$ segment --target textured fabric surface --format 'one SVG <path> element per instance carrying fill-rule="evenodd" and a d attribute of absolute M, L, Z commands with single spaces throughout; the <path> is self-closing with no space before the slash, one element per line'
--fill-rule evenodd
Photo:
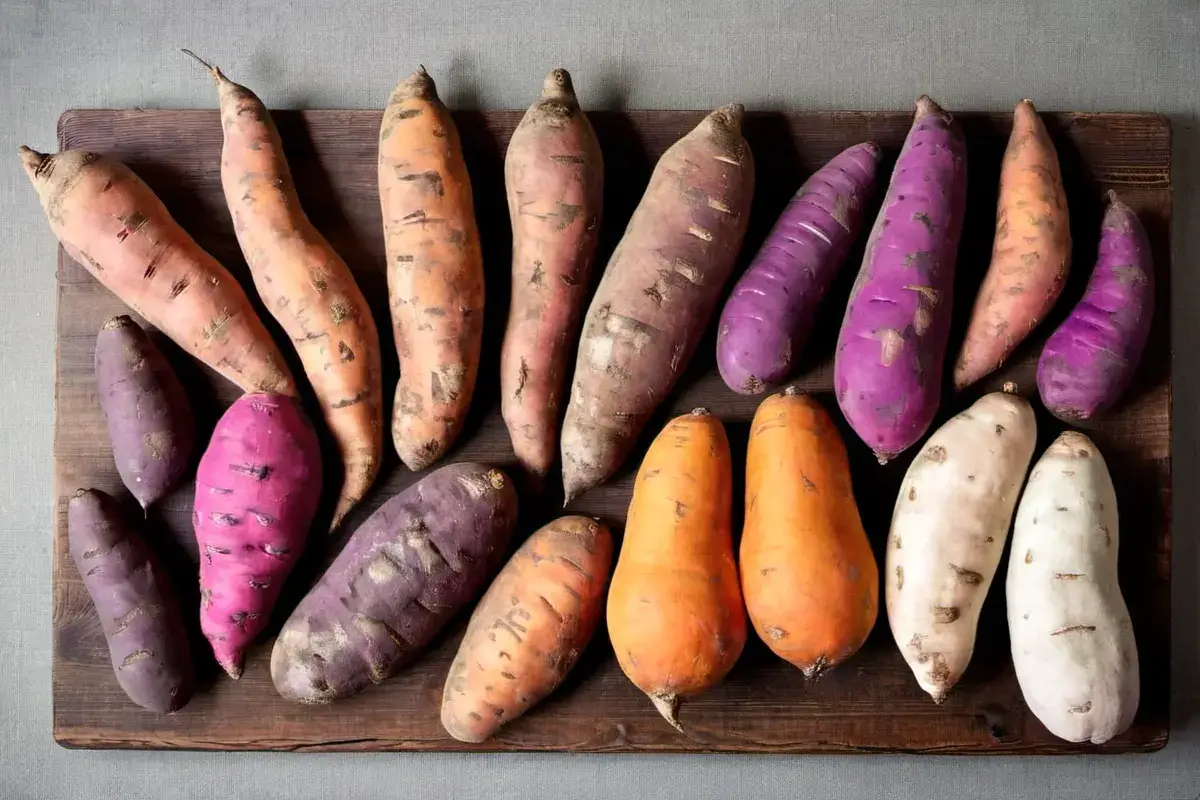
<path fill-rule="evenodd" d="M 0 220 L 0 298 L 8 311 L 0 319 L 0 648 L 0 798 L 338 798 L 371 797 L 457 798 L 776 798 L 1196 798 L 1200 793 L 1200 676 L 1197 645 L 1200 601 L 1197 482 L 1200 387 L 1194 343 L 1200 335 L 1200 230 L 1196 188 L 1200 175 L 1200 12 L 1193 0 L 1062 0 L 1054 2 L 823 0 L 663 3 L 652 0 L 609 0 L 588 5 L 530 0 L 443 0 L 437 3 L 353 0 L 316 5 L 270 0 L 104 2 L 4 0 L 0 7 Z M 699 108 L 739 100 L 756 109 L 900 109 L 926 90 L 951 109 L 1008 109 L 1022 95 L 1048 110 L 1138 110 L 1170 114 L 1175 130 L 1174 336 L 1180 345 L 1175 367 L 1175 549 L 1173 731 L 1168 748 L 1155 756 L 1060 759 L 860 757 L 679 757 L 233 754 L 70 752 L 56 747 L 50 737 L 50 680 L 54 243 L 14 154 L 18 142 L 52 149 L 56 118 L 67 107 L 210 107 L 212 86 L 176 49 L 183 45 L 214 59 L 276 107 L 379 107 L 396 79 L 424 62 L 453 107 L 523 107 L 549 66 L 571 68 L 586 107 Z"/>

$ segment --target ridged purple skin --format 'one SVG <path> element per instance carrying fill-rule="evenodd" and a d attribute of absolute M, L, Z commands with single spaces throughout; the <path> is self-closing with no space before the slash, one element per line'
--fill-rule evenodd
<path fill-rule="evenodd" d="M 737 283 L 722 312 L 718 329 L 717 362 L 721 376 L 731 389 L 742 394 L 760 394 L 786 380 L 811 331 L 818 306 L 860 231 L 864 207 L 873 193 L 881 152 L 877 145 L 869 141 L 843 150 L 803 184 L 787 205 L 749 267 Z"/>
<path fill-rule="evenodd" d="M 1127 388 L 1141 358 L 1151 326 L 1155 304 L 1153 264 L 1146 234 L 1134 211 L 1110 192 L 1111 203 L 1102 221 L 1097 261 L 1082 299 L 1047 342 L 1038 363 L 1037 386 L 1044 405 L 1054 416 L 1069 422 L 1085 420 L 1116 403 Z"/>
<path fill-rule="evenodd" d="M 305 704 L 324 704 L 356 693 L 372 683 L 380 683 L 418 655 L 463 606 L 475 600 L 502 565 L 517 516 L 517 496 L 510 479 L 500 470 L 476 463 L 456 463 L 435 470 L 382 505 L 356 531 L 284 625 L 272 652 L 271 671 L 275 686 L 283 698 Z"/>
<path fill-rule="evenodd" d="M 889 189 L 868 241 L 864 260 L 850 297 L 835 354 L 834 385 L 840 408 L 853 429 L 883 463 L 917 442 L 925 434 L 938 409 L 950 321 L 955 267 L 965 208 L 967 169 L 965 142 L 957 123 L 930 98 L 919 98 L 913 123 L 894 170 Z"/>

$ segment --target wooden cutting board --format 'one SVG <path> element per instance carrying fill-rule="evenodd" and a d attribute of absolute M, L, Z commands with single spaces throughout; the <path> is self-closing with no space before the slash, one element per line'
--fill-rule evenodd
<path fill-rule="evenodd" d="M 962 397 L 945 397 L 937 424 L 1008 379 L 1030 395 L 1039 345 L 1080 295 L 1095 258 L 1104 193 L 1113 188 L 1142 215 L 1156 258 L 1158 310 L 1144 362 L 1123 406 L 1089 429 L 1110 463 L 1122 514 L 1120 580 L 1133 620 L 1141 660 L 1142 702 L 1132 729 L 1102 747 L 1057 741 L 1025 708 L 1009 656 L 1002 571 L 986 602 L 971 667 L 943 705 L 937 706 L 920 690 L 892 641 L 884 611 L 861 653 L 811 686 L 752 637 L 740 661 L 722 685 L 683 707 L 684 735 L 671 730 L 619 670 L 602 629 L 566 682 L 551 698 L 479 748 L 458 744 L 443 734 L 438 712 L 443 681 L 466 620 L 456 620 L 423 658 L 385 684 L 328 707 L 300 707 L 280 699 L 268 678 L 269 635 L 251 653 L 243 679 L 234 683 L 217 670 L 203 641 L 196 644 L 202 675 L 195 699 L 178 715 L 156 717 L 127 702 L 112 674 L 97 616 L 66 550 L 66 499 L 80 486 L 121 493 L 97 403 L 92 371 L 94 336 L 107 317 L 127 309 L 60 250 L 58 276 L 53 699 L 55 740 L 73 747 L 322 750 L 568 750 L 575 751 L 1055 753 L 1149 751 L 1163 747 L 1168 736 L 1171 467 L 1170 308 L 1171 130 L 1161 117 L 1124 114 L 1050 114 L 1046 120 L 1060 153 L 1071 212 L 1075 267 L 1059 308 L 1001 373 Z M 218 172 L 221 131 L 216 111 L 67 111 L 58 124 L 61 146 L 103 151 L 126 161 L 156 190 L 183 226 L 250 286 L 221 195 Z M 376 176 L 377 111 L 278 112 L 276 116 L 308 215 L 349 262 L 376 314 L 381 332 L 390 332 Z M 459 113 L 456 117 L 474 184 L 489 290 L 480 384 L 462 441 L 449 458 L 516 467 L 498 409 L 498 352 L 508 305 L 509 234 L 502 176 L 503 152 L 521 111 Z M 751 114 L 745 127 L 758 167 L 758 186 L 742 263 L 753 254 L 784 204 L 804 178 L 843 147 L 873 138 L 895 157 L 910 123 L 905 113 Z M 591 115 L 608 164 L 601 264 L 605 263 L 645 185 L 657 156 L 701 118 L 702 112 L 642 111 Z M 970 202 L 956 280 L 954 350 L 990 254 L 1000 160 L 1010 125 L 1007 114 L 962 114 L 969 147 Z M 670 415 L 704 405 L 725 420 L 739 465 L 756 401 L 727 391 L 715 372 L 711 329 L 668 407 L 648 428 L 643 447 Z M 892 505 L 913 451 L 882 468 L 843 423 L 864 523 L 881 562 Z M 185 607 L 196 607 L 195 548 L 189 524 L 192 488 L 189 482 L 151 513 L 146 529 L 175 577 Z M 819 395 L 840 422 L 830 391 L 833 343 L 862 250 L 859 244 L 823 307 L 798 385 Z M 205 432 L 236 391 L 165 341 L 163 346 L 188 385 Z M 585 494 L 569 510 L 602 517 L 620 531 L 640 450 L 612 483 Z M 284 598 L 271 634 L 339 543 L 317 537 Z M 561 486 L 554 480 L 542 495 L 523 490 L 520 538 L 561 511 Z M 391 455 L 374 493 L 349 521 L 349 529 L 415 478 Z M 1063 429 L 1038 404 L 1039 454 Z M 384 337 L 385 388 L 393 390 L 397 372 L 394 346 Z M 741 469 L 735 470 L 735 497 L 741 494 Z"/>

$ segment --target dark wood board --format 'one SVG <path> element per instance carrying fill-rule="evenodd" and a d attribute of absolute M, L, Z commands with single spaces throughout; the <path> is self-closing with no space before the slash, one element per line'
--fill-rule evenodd
<path fill-rule="evenodd" d="M 268 678 L 269 635 L 254 649 L 240 682 L 219 675 L 202 640 L 196 646 L 204 665 L 196 698 L 179 714 L 158 718 L 128 703 L 112 675 L 99 622 L 66 548 L 66 498 L 79 486 L 121 491 L 96 401 L 92 371 L 94 336 L 105 318 L 126 309 L 60 250 L 58 273 L 53 699 L 55 740 L 70 747 L 321 750 L 549 750 L 627 752 L 775 752 L 1063 753 L 1152 751 L 1164 746 L 1168 736 L 1171 465 L 1170 310 L 1170 129 L 1162 117 L 1124 114 L 1048 114 L 1046 119 L 1060 153 L 1072 216 L 1075 267 L 1059 308 L 1002 372 L 962 397 L 945 396 L 938 423 L 1009 379 L 1030 394 L 1039 345 L 1080 295 L 1095 257 L 1104 192 L 1114 188 L 1142 215 L 1156 257 L 1158 312 L 1144 362 L 1124 405 L 1088 429 L 1106 456 L 1121 500 L 1120 581 L 1133 618 L 1142 667 L 1142 702 L 1132 729 L 1104 746 L 1074 745 L 1054 739 L 1025 707 L 1010 662 L 1002 578 L 1008 555 L 986 602 L 971 667 L 943 705 L 936 707 L 918 687 L 892 641 L 883 607 L 874 632 L 855 658 L 811 685 L 753 638 L 725 683 L 683 708 L 684 736 L 671 729 L 621 674 L 602 631 L 560 691 L 480 748 L 457 744 L 443 733 L 438 718 L 441 688 L 466 618 L 456 620 L 422 659 L 387 683 L 325 708 L 300 707 L 281 700 Z M 221 195 L 218 171 L 221 132 L 216 111 L 92 111 L 68 111 L 59 122 L 60 145 L 101 151 L 125 160 L 148 182 L 195 237 L 250 286 Z M 385 334 L 389 330 L 376 176 L 377 111 L 312 111 L 277 113 L 299 192 L 310 217 L 351 264 Z M 499 345 L 507 309 L 510 236 L 502 180 L 502 152 L 521 111 L 457 113 L 475 190 L 489 291 L 481 379 L 467 428 L 451 460 L 481 460 L 516 469 L 498 409 L 497 369 Z M 894 157 L 910 123 L 907 113 L 751 114 L 745 127 L 758 167 L 758 187 L 742 264 L 751 256 L 788 198 L 805 177 L 844 146 L 874 138 Z M 607 160 L 607 189 L 600 263 L 611 253 L 661 151 L 696 123 L 702 112 L 642 111 L 591 115 Z M 990 253 L 1000 159 L 1010 126 L 1007 114 L 962 114 L 969 147 L 970 201 L 956 284 L 954 350 Z M 712 327 L 675 394 L 643 438 L 642 449 L 669 415 L 705 405 L 727 422 L 736 464 L 743 462 L 748 424 L 758 401 L 728 392 L 715 373 Z M 881 468 L 843 423 L 856 491 L 876 557 L 881 559 L 894 497 L 912 454 Z M 195 547 L 189 524 L 192 487 L 188 482 L 151 513 L 147 525 L 188 607 L 195 602 Z M 820 396 L 840 422 L 831 394 L 831 353 L 861 251 L 861 243 L 824 305 L 798 384 Z M 164 348 L 189 385 L 205 434 L 236 391 L 165 341 Z M 634 453 L 616 480 L 585 495 L 570 510 L 602 517 L 620 530 L 640 452 Z M 272 633 L 338 543 L 317 536 L 283 599 Z M 560 510 L 562 489 L 556 479 L 540 495 L 524 487 L 520 539 Z M 381 481 L 349 521 L 348 530 L 414 478 L 390 452 Z M 1036 403 L 1040 452 L 1063 428 Z M 397 373 L 394 346 L 383 337 L 387 408 Z M 735 470 L 735 497 L 742 493 L 740 467 Z"/>

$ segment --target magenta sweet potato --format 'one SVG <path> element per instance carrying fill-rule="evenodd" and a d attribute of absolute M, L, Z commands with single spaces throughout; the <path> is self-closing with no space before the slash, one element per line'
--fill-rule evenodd
<path fill-rule="evenodd" d="M 270 669 L 276 689 L 284 698 L 304 704 L 322 704 L 357 693 L 371 683 L 381 683 L 421 652 L 462 606 L 477 597 L 502 562 L 517 514 L 517 497 L 510 480 L 502 471 L 481 464 L 457 463 L 440 468 L 385 503 L 357 529 L 333 563 L 288 619 L 275 643 Z"/>
<path fill-rule="evenodd" d="M 68 537 L 70 554 L 92 599 L 107 640 L 114 672 L 123 690 L 134 703 L 155 713 L 169 713 L 181 709 L 190 699 L 193 688 L 193 669 L 187 633 L 170 585 L 137 532 L 128 527 L 114 500 L 99 489 L 79 490 L 68 504 Z"/>
<path fill-rule="evenodd" d="M 621 465 L 648 418 L 671 391 L 690 360 L 733 267 L 746 229 L 754 186 L 754 161 L 742 131 L 743 106 L 734 104 L 713 111 L 662 156 L 597 289 L 585 319 L 561 441 L 564 489 L 568 499 L 610 478 Z"/>
<path fill-rule="evenodd" d="M 1046 343 L 1038 364 L 1037 383 L 1042 402 L 1051 413 L 1069 423 L 1087 419 L 1115 404 L 1128 387 L 1144 350 L 1154 312 L 1154 270 L 1147 236 L 1134 211 L 1110 191 L 1110 205 L 1103 218 L 1098 258 L 1082 299 Z"/>
<path fill-rule="evenodd" d="M 842 324 L 835 356 L 834 379 L 837 402 L 850 425 L 883 464 L 919 440 L 930 426 L 939 405 L 944 358 L 949 332 L 955 266 L 965 207 L 967 169 L 965 145 L 959 125 L 929 97 L 918 99 L 913 124 L 896 164 L 887 194 L 872 230 Z"/>
<path fill-rule="evenodd" d="M 727 386 L 742 394 L 758 394 L 770 389 L 788 377 L 807 340 L 818 307 L 859 233 L 865 205 L 874 191 L 875 177 L 881 154 L 877 145 L 868 142 L 845 149 L 809 178 L 793 196 L 723 308 L 718 329 L 717 366 Z"/>
<path fill-rule="evenodd" d="M 194 444 L 195 422 L 184 388 L 159 349 L 130 317 L 122 315 L 107 320 L 96 338 L 94 361 L 99 402 L 106 424 L 117 469 L 123 483 L 144 509 L 164 496 L 179 480 L 190 464 Z"/>
<path fill-rule="evenodd" d="M 304 548 L 322 490 L 321 456 L 316 435 L 296 400 L 281 395 L 249 394 L 241 396 L 221 417 L 198 467 L 193 517 L 200 558 L 201 626 L 220 665 L 235 679 L 241 676 L 245 648 L 263 629 L 283 585 Z"/>

